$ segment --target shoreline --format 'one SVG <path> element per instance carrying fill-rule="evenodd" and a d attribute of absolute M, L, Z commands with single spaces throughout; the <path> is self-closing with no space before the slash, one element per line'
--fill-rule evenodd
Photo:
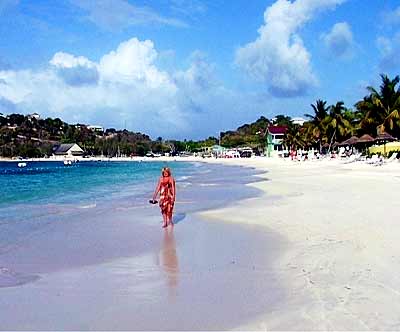
<path fill-rule="evenodd" d="M 1 266 L 25 283 L 14 287 L 0 288 L 0 308 L 5 318 L 0 327 L 6 329 L 66 329 L 70 330 L 103 329 L 138 329 L 142 330 L 173 329 L 193 330 L 216 329 L 231 329 L 255 318 L 285 293 L 269 268 L 273 251 L 278 255 L 282 250 L 279 237 L 264 229 L 259 230 L 244 225 L 216 224 L 198 217 L 203 211 L 232 205 L 247 197 L 254 197 L 259 191 L 244 184 L 257 181 L 256 176 L 258 172 L 237 167 L 203 165 L 204 178 L 196 174 L 196 179 L 186 179 L 176 185 L 191 182 L 192 189 L 182 188 L 177 209 L 174 229 L 162 230 L 158 209 L 145 205 L 145 216 L 152 224 L 147 224 L 135 217 L 139 211 L 132 209 L 99 210 L 95 207 L 78 214 L 74 219 L 60 219 L 35 233 L 6 254 L 1 255 Z M 207 203 L 190 205 L 191 198 L 205 198 Z M 24 315 L 16 316 L 12 308 L 18 305 Z M 225 175 L 238 180 L 228 183 L 222 179 Z M 231 311 L 239 311 L 232 318 Z M 184 314 L 176 317 L 177 310 Z M 68 309 L 66 314 L 63 307 Z"/>
<path fill-rule="evenodd" d="M 145 157 L 147 156 L 139 157 L 140 156 L 132 157 L 107 157 L 101 156 L 84 158 L 79 156 L 71 158 L 66 156 L 58 156 L 60 157 L 40 158 L 24 158 L 20 159 L 6 158 L 0 157 L 0 162 L 62 162 L 66 160 L 75 160 L 79 162 L 97 161 L 108 162 L 118 162 L 125 161 L 123 162 L 134 161 L 148 161 L 184 161 L 188 162 L 201 161 L 206 158 L 192 156 L 184 157 L 179 156 L 171 157 L 162 156 L 158 157 Z"/>
<path fill-rule="evenodd" d="M 266 312 L 250 323 L 240 326 L 237 330 L 366 330 L 400 330 L 399 311 L 400 261 L 395 253 L 400 251 L 398 220 L 400 209 L 396 196 L 400 189 L 400 165 L 395 164 L 378 167 L 360 164 L 345 164 L 335 161 L 310 162 L 300 163 L 282 160 L 252 159 L 246 162 L 239 160 L 217 161 L 223 163 L 254 167 L 261 171 L 269 171 L 262 176 L 266 181 L 250 184 L 264 192 L 262 196 L 238 202 L 237 206 L 219 209 L 202 213 L 202 217 L 209 220 L 268 227 L 288 241 L 288 247 L 278 261 L 274 261 L 273 270 L 289 294 L 288 298 L 283 298 Z M 272 202 L 266 203 L 265 198 L 276 197 Z"/>

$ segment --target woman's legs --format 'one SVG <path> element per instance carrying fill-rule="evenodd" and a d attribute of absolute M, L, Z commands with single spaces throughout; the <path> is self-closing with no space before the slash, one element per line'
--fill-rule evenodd
<path fill-rule="evenodd" d="M 164 228 L 168 226 L 168 216 L 166 212 L 167 211 L 162 211 L 163 221 L 163 225 L 162 227 Z"/>
<path fill-rule="evenodd" d="M 173 205 L 169 205 L 168 208 L 168 224 L 172 226 L 173 226 L 172 215 L 173 217 Z"/>

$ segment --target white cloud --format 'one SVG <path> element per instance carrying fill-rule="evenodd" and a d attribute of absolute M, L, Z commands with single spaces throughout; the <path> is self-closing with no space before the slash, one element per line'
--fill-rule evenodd
<path fill-rule="evenodd" d="M 15 104 L 21 112 L 37 111 L 53 117 L 57 116 L 71 122 L 101 122 L 111 126 L 121 127 L 125 122 L 131 129 L 146 131 L 150 133 L 169 133 L 173 134 L 182 130 L 186 123 L 181 109 L 177 107 L 176 99 L 177 87 L 168 74 L 157 69 L 153 63 L 158 55 L 151 41 L 140 41 L 135 38 L 120 44 L 116 50 L 104 55 L 98 64 L 84 57 L 58 52 L 50 59 L 49 67 L 42 71 L 22 70 L 17 71 L 7 70 L 0 71 L 0 79 L 6 83 L 0 92 L 0 96 Z M 82 69 L 89 70 L 95 70 L 98 76 L 94 81 L 88 82 L 86 74 L 82 74 Z"/>
<path fill-rule="evenodd" d="M 215 68 L 201 52 L 196 52 L 191 56 L 190 63 L 186 70 L 170 73 L 160 70 L 156 65 L 158 53 L 151 41 L 143 41 L 133 38 L 122 43 L 114 50 L 103 55 L 98 62 L 82 56 L 59 52 L 50 59 L 48 67 L 41 70 L 0 70 L 0 108 L 6 112 L 14 111 L 24 113 L 38 112 L 43 116 L 59 117 L 70 123 L 102 124 L 107 127 L 121 128 L 126 123 L 128 129 L 147 133 L 154 137 L 199 138 L 215 134 L 220 130 L 232 128 L 241 123 L 241 119 L 251 119 L 248 109 L 248 100 L 240 94 L 226 89 L 217 78 Z M 96 80 L 90 80 L 86 71 L 94 70 L 97 74 Z M 252 110 L 256 110 L 257 106 L 252 106 Z"/>
<path fill-rule="evenodd" d="M 304 45 L 299 33 L 300 28 L 306 23 L 312 19 L 315 14 L 321 11 L 334 8 L 346 0 L 297 0 L 293 2 L 286 0 L 279 0 L 267 8 L 264 14 L 264 24 L 258 30 L 259 35 L 257 39 L 238 49 L 235 56 L 235 63 L 256 80 L 265 83 L 272 94 L 276 96 L 290 97 L 304 95 L 313 87 L 317 85 L 317 79 L 312 69 L 310 54 Z"/>
<path fill-rule="evenodd" d="M 399 58 L 400 50 L 400 32 L 399 32 L 392 37 L 394 38 L 381 37 L 383 36 L 377 38 L 377 46 L 381 54 L 380 69 L 384 71 L 400 71 L 400 56 Z"/>
<path fill-rule="evenodd" d="M 337 57 L 343 59 L 349 59 L 353 57 L 354 53 L 354 41 L 353 36 L 350 25 L 346 22 L 335 23 L 330 32 L 322 35 L 321 37 L 327 49 L 332 56 Z"/>
<path fill-rule="evenodd" d="M 135 6 L 124 0 L 99 0 L 95 1 L 89 0 L 70 0 L 72 4 L 80 8 L 88 13 L 87 19 L 101 28 L 109 30 L 120 30 L 135 25 L 147 25 L 151 24 L 166 25 L 178 27 L 187 27 L 186 23 L 178 19 L 174 18 L 165 17 L 148 7 L 143 7 Z"/>
<path fill-rule="evenodd" d="M 135 38 L 129 40 L 120 44 L 115 52 L 113 51 L 103 56 L 100 61 L 99 66 L 100 75 L 102 80 L 107 81 L 125 83 L 141 82 L 150 87 L 155 88 L 164 85 L 169 86 L 169 88 L 173 88 L 167 73 L 158 70 L 154 63 L 158 55 L 155 49 L 152 41 L 148 40 L 142 42 Z"/>
<path fill-rule="evenodd" d="M 50 62 L 56 69 L 59 76 L 63 79 L 66 84 L 73 86 L 88 85 L 97 83 L 99 79 L 99 75 L 97 65 L 91 61 L 84 57 L 76 57 L 70 54 L 62 52 L 57 52 L 53 57 Z"/>

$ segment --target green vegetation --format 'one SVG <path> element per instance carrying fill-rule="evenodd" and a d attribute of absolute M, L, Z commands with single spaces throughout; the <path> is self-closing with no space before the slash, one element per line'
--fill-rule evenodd
<path fill-rule="evenodd" d="M 70 125 L 57 118 L 38 119 L 34 117 L 15 114 L 5 116 L 0 113 L 0 156 L 7 157 L 21 156 L 26 157 L 38 157 L 52 154 L 52 147 L 57 143 L 77 143 L 85 150 L 88 155 L 98 155 L 113 156 L 124 155 L 128 156 L 135 155 L 142 156 L 149 152 L 162 153 L 199 152 L 205 148 L 218 144 L 228 148 L 247 146 L 260 151 L 264 149 L 266 141 L 267 129 L 271 124 L 288 127 L 283 143 L 290 148 L 315 148 L 322 152 L 323 148 L 329 151 L 333 148 L 335 142 L 340 142 L 354 135 L 360 136 L 364 134 L 368 134 L 374 137 L 379 133 L 386 132 L 395 137 L 400 138 L 400 79 L 398 75 L 392 80 L 385 75 L 381 75 L 382 82 L 379 88 L 367 87 L 368 94 L 361 100 L 355 104 L 355 110 L 345 107 L 343 102 L 339 101 L 333 105 L 328 106 L 326 101 L 319 99 L 311 105 L 312 113 L 304 115 L 309 119 L 302 126 L 293 124 L 291 118 L 285 115 L 277 115 L 273 121 L 263 116 L 253 123 L 243 125 L 235 130 L 220 133 L 220 138 L 211 137 L 200 141 L 187 140 L 182 141 L 174 140 L 165 141 L 160 137 L 155 140 L 144 134 L 123 130 L 108 129 L 103 132 L 92 131 L 84 124 Z"/>
<path fill-rule="evenodd" d="M 290 126 L 284 141 L 285 145 L 292 148 L 302 148 L 313 147 L 321 150 L 325 146 L 329 152 L 335 142 L 340 142 L 354 135 L 360 136 L 366 134 L 374 137 L 381 133 L 386 132 L 397 138 L 400 138 L 400 87 L 398 86 L 400 79 L 398 75 L 392 80 L 385 75 L 381 75 L 382 82 L 378 91 L 372 87 L 366 87 L 369 94 L 360 101 L 355 104 L 355 110 L 350 109 L 345 107 L 343 102 L 339 101 L 334 105 L 327 106 L 327 102 L 322 100 L 317 100 L 316 103 L 311 105 L 314 114 L 304 114 L 310 120 L 300 127 Z"/>

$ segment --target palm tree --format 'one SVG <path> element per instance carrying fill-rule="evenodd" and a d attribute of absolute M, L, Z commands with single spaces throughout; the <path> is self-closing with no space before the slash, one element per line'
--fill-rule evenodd
<path fill-rule="evenodd" d="M 339 101 L 334 105 L 329 106 L 329 115 L 325 119 L 326 129 L 332 133 L 331 137 L 329 141 L 329 146 L 328 151 L 330 151 L 333 143 L 336 141 L 337 136 L 344 137 L 347 133 L 351 131 L 351 124 L 348 118 L 346 118 L 346 109 L 343 102 Z"/>
<path fill-rule="evenodd" d="M 319 151 L 321 154 L 322 146 L 322 140 L 326 130 L 325 124 L 325 120 L 328 115 L 329 107 L 325 106 L 327 102 L 322 100 L 318 99 L 315 104 L 311 104 L 312 109 L 313 107 L 314 115 L 306 114 L 305 113 L 305 117 L 309 118 L 311 121 L 310 121 L 313 125 L 313 135 L 316 139 L 319 144 Z"/>
<path fill-rule="evenodd" d="M 299 125 L 290 125 L 283 139 L 283 144 L 290 150 L 297 150 L 298 148 L 302 148 L 306 145 L 305 140 L 305 138 L 302 129 Z"/>
<path fill-rule="evenodd" d="M 387 130 L 398 135 L 400 132 L 400 88 L 395 88 L 400 81 L 400 77 L 398 75 L 392 80 L 385 75 L 381 75 L 382 82 L 379 91 L 370 86 L 366 89 L 371 93 L 356 104 L 357 109 L 363 114 L 363 117 L 360 124 L 364 130 L 369 131 L 376 129 L 377 133 L 381 133 Z M 376 134 L 371 132 L 370 132 L 370 134 Z"/>

